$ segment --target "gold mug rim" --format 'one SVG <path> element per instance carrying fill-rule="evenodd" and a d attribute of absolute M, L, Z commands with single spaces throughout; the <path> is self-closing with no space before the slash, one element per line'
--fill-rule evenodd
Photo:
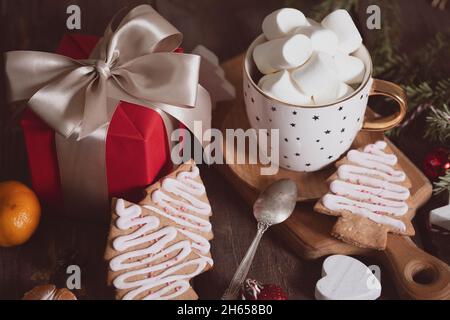
<path fill-rule="evenodd" d="M 345 102 L 349 100 L 361 92 L 372 78 L 373 66 L 372 59 L 369 52 L 365 46 L 361 45 L 360 49 L 363 48 L 367 54 L 369 58 L 369 72 L 364 75 L 368 75 L 366 80 L 349 96 L 342 100 L 326 104 L 318 105 L 303 105 L 287 103 L 270 96 L 263 92 L 259 87 L 254 81 L 250 75 L 247 67 L 247 63 L 250 63 L 251 51 L 254 47 L 257 41 L 263 38 L 265 35 L 261 34 L 252 41 L 246 52 L 243 65 L 244 73 L 248 80 L 255 89 L 262 95 L 268 99 L 284 105 L 296 108 L 306 108 L 310 109 L 317 108 L 323 108 L 333 106 L 337 104 Z"/>

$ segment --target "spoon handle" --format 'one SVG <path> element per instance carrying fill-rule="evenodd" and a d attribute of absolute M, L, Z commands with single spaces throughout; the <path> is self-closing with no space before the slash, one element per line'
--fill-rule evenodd
<path fill-rule="evenodd" d="M 262 222 L 258 222 L 258 226 L 257 233 L 252 243 L 248 249 L 238 268 L 235 273 L 233 278 L 231 281 L 229 286 L 223 295 L 221 300 L 233 300 L 237 299 L 240 290 L 246 278 L 253 260 L 256 251 L 260 241 L 264 233 L 267 229 L 270 226 Z"/>

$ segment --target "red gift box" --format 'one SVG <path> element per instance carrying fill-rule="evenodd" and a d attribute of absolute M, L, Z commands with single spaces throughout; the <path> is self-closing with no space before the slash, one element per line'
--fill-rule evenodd
<path fill-rule="evenodd" d="M 131 201 L 137 201 L 142 195 L 143 189 L 159 177 L 172 169 L 168 139 L 163 119 L 155 110 L 125 102 L 120 102 L 111 120 L 106 141 L 106 152 L 105 156 L 109 196 L 124 198 Z M 29 165 L 33 188 L 47 211 L 60 214 L 63 204 L 63 199 L 55 143 L 55 132 L 29 109 L 24 112 L 21 120 L 29 161 Z M 56 53 L 76 59 L 86 59 L 94 48 L 99 38 L 85 35 L 65 35 Z M 83 213 L 93 218 L 109 218 L 108 212 L 99 213 Z M 81 218 L 82 213 L 76 216 Z"/>

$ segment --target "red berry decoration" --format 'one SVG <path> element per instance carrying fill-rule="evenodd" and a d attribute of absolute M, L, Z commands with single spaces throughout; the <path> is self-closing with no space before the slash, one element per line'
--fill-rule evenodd
<path fill-rule="evenodd" d="M 265 284 L 263 285 L 257 281 L 251 279 L 247 279 L 243 285 L 242 294 L 242 299 L 245 300 L 287 300 L 288 296 L 280 286 L 273 284 Z"/>
<path fill-rule="evenodd" d="M 440 177 L 445 175 L 446 171 L 450 169 L 450 150 L 443 148 L 438 148 L 433 150 L 433 151 L 426 155 L 423 165 L 423 169 L 425 174 L 429 179 L 433 181 Z"/>

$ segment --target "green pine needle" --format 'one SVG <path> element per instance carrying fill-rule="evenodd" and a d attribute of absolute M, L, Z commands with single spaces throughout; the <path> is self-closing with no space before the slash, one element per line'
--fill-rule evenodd
<path fill-rule="evenodd" d="M 428 82 L 422 82 L 417 85 L 413 84 L 409 85 L 405 85 L 404 88 L 406 92 L 409 99 L 415 101 L 420 102 L 420 101 L 424 102 L 427 101 L 433 97 L 433 91 Z"/>
<path fill-rule="evenodd" d="M 442 110 L 433 108 L 431 108 L 431 113 L 426 119 L 427 125 L 425 135 L 426 138 L 430 138 L 431 140 L 438 141 L 444 144 L 450 141 L 450 111 L 447 105 L 443 104 Z"/>
<path fill-rule="evenodd" d="M 450 170 L 448 170 L 444 176 L 440 177 L 438 181 L 434 183 L 434 187 L 433 192 L 436 194 L 442 192 L 446 190 L 450 192 Z"/>

